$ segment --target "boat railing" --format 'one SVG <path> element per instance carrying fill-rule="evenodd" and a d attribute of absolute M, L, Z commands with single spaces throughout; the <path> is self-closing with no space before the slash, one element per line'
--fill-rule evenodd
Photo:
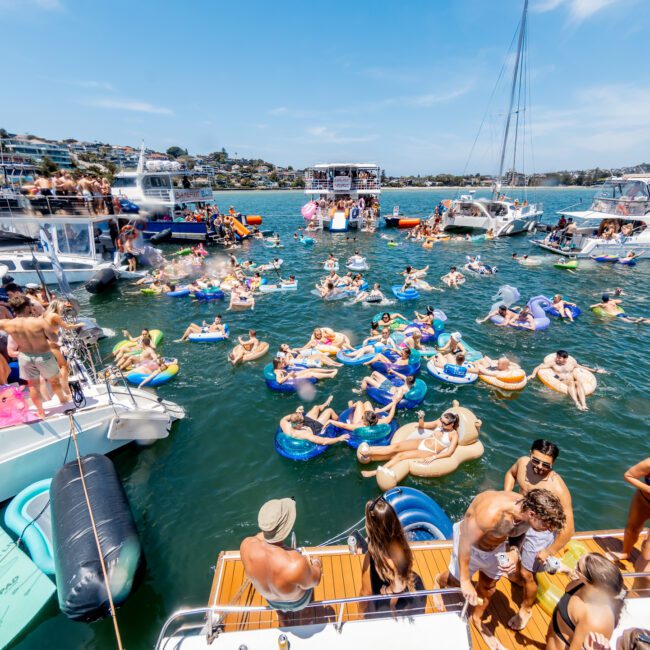
<path fill-rule="evenodd" d="M 5 216 L 60 216 L 64 215 L 93 216 L 97 215 L 97 203 L 102 202 L 102 209 L 113 200 L 111 196 L 98 195 L 93 197 L 71 196 L 59 196 L 41 195 L 27 196 L 15 193 L 0 195 L 0 215 Z"/>
<path fill-rule="evenodd" d="M 167 202 L 172 202 L 172 189 L 168 188 L 145 188 L 143 191 L 145 197 L 159 200 Z"/>
<path fill-rule="evenodd" d="M 369 179 L 352 179 L 350 184 L 349 191 L 377 191 L 381 190 L 381 183 L 379 179 L 373 178 Z M 320 179 L 307 177 L 305 180 L 305 191 L 334 191 L 335 189 L 334 183 L 332 179 Z M 349 190 L 341 190 L 342 192 Z"/>
<path fill-rule="evenodd" d="M 229 615 L 239 615 L 236 625 L 237 631 L 244 631 L 249 624 L 252 629 L 258 629 L 266 624 L 271 627 L 275 626 L 276 610 L 269 606 L 216 605 L 218 606 L 180 610 L 171 615 L 162 627 L 155 646 L 156 650 L 164 650 L 168 640 L 179 635 L 190 636 L 205 635 L 209 644 L 228 626 L 226 619 Z M 366 613 L 359 611 L 358 604 L 387 603 L 396 598 L 394 594 L 385 594 L 331 599 L 313 602 L 301 612 L 300 625 L 333 623 L 338 633 L 342 631 L 344 622 L 350 622 L 354 620 L 394 617 L 395 613 L 389 607 L 384 611 Z M 433 615 L 445 613 L 456 613 L 464 619 L 467 615 L 467 605 L 460 588 L 446 588 L 444 589 L 428 589 L 400 594 L 400 601 L 409 600 L 416 602 L 398 610 L 397 615 L 404 617 L 426 614 Z M 426 611 L 427 601 L 436 596 L 444 598 L 446 612 Z"/>

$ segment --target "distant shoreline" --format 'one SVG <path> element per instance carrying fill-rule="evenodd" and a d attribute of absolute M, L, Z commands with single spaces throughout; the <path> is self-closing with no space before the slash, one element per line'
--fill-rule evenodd
<path fill-rule="evenodd" d="M 491 188 L 487 187 L 447 186 L 438 186 L 434 187 L 382 187 L 382 191 L 430 191 L 453 190 L 460 190 L 491 191 Z M 294 192 L 304 194 L 304 189 L 298 188 L 289 188 L 285 189 L 277 188 L 270 189 L 250 188 L 221 188 L 213 190 L 215 192 L 251 192 L 264 193 L 283 192 L 281 193 Z M 572 185 L 570 186 L 537 186 L 526 188 L 515 188 L 517 191 L 524 190 L 533 193 L 537 190 L 588 190 L 595 191 L 596 187 Z M 511 191 L 513 188 L 503 188 Z"/>

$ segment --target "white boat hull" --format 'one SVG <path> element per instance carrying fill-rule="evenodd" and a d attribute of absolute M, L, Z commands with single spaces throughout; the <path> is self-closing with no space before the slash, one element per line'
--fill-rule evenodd
<path fill-rule="evenodd" d="M 97 385 L 83 390 L 87 401 L 86 406 L 75 411 L 74 417 L 80 454 L 108 454 L 136 439 L 147 443 L 167 435 L 178 412 L 166 408 L 164 402 L 159 402 L 156 394 L 143 390 L 131 389 L 136 405 L 125 388 L 117 387 L 111 389 L 113 404 L 109 403 L 105 386 Z M 55 401 L 44 404 L 48 417 L 43 421 L 0 428 L 0 502 L 7 500 L 29 485 L 39 480 L 51 478 L 62 465 L 76 458 L 74 445 L 70 435 L 69 418 L 64 412 L 71 404 L 61 406 Z"/>
<path fill-rule="evenodd" d="M 498 236 L 521 234 L 530 230 L 542 212 L 529 214 L 525 217 L 511 219 L 509 218 L 501 218 L 477 217 L 466 215 L 458 215 L 446 216 L 443 221 L 445 231 L 450 231 L 462 229 L 487 231 L 491 230 Z"/>

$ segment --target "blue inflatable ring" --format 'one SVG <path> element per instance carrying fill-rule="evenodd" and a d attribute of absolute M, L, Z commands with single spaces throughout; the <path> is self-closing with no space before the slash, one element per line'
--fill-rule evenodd
<path fill-rule="evenodd" d="M 422 403 L 427 392 L 427 384 L 421 379 L 416 379 L 413 388 L 398 402 L 397 407 L 399 408 L 414 409 Z M 392 395 L 384 389 L 372 387 L 368 387 L 367 392 L 368 396 L 375 401 L 383 405 L 388 405 L 392 400 Z M 397 386 L 403 384 L 402 380 L 393 377 L 390 382 Z"/>
<path fill-rule="evenodd" d="M 356 366 L 361 365 L 371 360 L 375 355 L 375 351 L 365 354 L 358 358 L 352 359 L 348 356 L 351 350 L 340 350 L 336 355 L 337 360 L 347 366 Z M 359 350 L 358 346 L 355 350 Z"/>
<path fill-rule="evenodd" d="M 165 363 L 169 364 L 166 370 L 160 373 L 150 381 L 148 381 L 144 386 L 152 387 L 156 387 L 167 383 L 177 375 L 179 371 L 179 367 L 177 363 L 172 363 L 172 359 L 165 359 Z M 137 386 L 145 380 L 150 375 L 140 372 L 130 371 L 125 376 L 128 382 Z"/>
<path fill-rule="evenodd" d="M 205 301 L 216 300 L 221 300 L 225 298 L 225 293 L 220 289 L 214 289 L 210 290 L 198 291 L 193 295 L 199 300 Z"/>
<path fill-rule="evenodd" d="M 220 341 L 227 340 L 229 332 L 229 326 L 226 324 L 224 327 L 224 335 L 216 332 L 211 332 L 207 331 L 189 335 L 188 340 L 195 342 L 215 342 Z"/>
<path fill-rule="evenodd" d="M 578 318 L 582 313 L 580 308 L 576 305 L 577 306 L 567 306 L 565 309 L 569 311 L 574 319 Z M 551 306 L 549 306 L 544 308 L 544 311 L 549 315 L 555 317 L 560 317 L 560 314 L 558 310 Z"/>
<path fill-rule="evenodd" d="M 421 356 L 419 352 L 413 349 L 410 356 L 410 363 L 407 365 L 399 365 L 395 363 L 387 364 L 383 362 L 375 362 L 370 365 L 372 369 L 385 374 L 389 370 L 393 370 L 407 376 L 415 375 L 419 372 L 421 365 Z M 388 358 L 395 361 L 399 358 L 398 353 L 392 350 L 388 350 L 383 354 Z"/>
<path fill-rule="evenodd" d="M 366 426 L 358 428 L 354 431 L 349 431 L 345 429 L 337 429 L 337 435 L 344 434 L 349 434 L 350 438 L 347 440 L 347 444 L 351 447 L 355 449 L 363 442 L 367 442 L 370 446 L 384 446 L 389 444 L 391 439 L 397 428 L 397 424 L 394 418 L 389 424 L 379 424 L 371 426 Z M 338 415 L 341 422 L 348 423 L 354 408 L 348 408 Z"/>
<path fill-rule="evenodd" d="M 449 540 L 453 538 L 453 524 L 442 508 L 431 498 L 422 492 L 413 488 L 398 486 L 384 493 L 384 498 L 394 509 L 404 529 L 409 541 Z"/>
<path fill-rule="evenodd" d="M 405 291 L 402 291 L 402 285 L 395 285 L 391 287 L 393 293 L 398 299 L 403 301 L 410 300 L 414 300 L 419 298 L 420 296 L 419 292 L 415 289 L 411 287 L 406 289 Z"/>
<path fill-rule="evenodd" d="M 288 459 L 296 461 L 306 461 L 321 454 L 326 450 L 328 446 L 316 444 L 307 440 L 292 437 L 286 434 L 278 426 L 275 436 L 275 450 L 282 456 Z M 320 436 L 333 438 L 339 435 L 337 430 L 333 427 L 328 426 L 321 431 Z"/>
<path fill-rule="evenodd" d="M 187 287 L 183 287 L 174 291 L 167 292 L 165 295 L 169 297 L 181 297 L 186 296 L 190 294 L 190 289 Z"/>
<path fill-rule="evenodd" d="M 295 392 L 297 388 L 296 382 L 292 379 L 289 379 L 281 384 L 277 382 L 273 369 L 273 364 L 271 363 L 264 367 L 263 373 L 267 386 L 271 389 L 280 392 Z M 316 383 L 316 378 L 308 378 L 298 380 L 298 385 L 303 382 L 310 383 Z M 297 369 L 303 369 L 296 366 L 291 366 L 286 370 Z"/>

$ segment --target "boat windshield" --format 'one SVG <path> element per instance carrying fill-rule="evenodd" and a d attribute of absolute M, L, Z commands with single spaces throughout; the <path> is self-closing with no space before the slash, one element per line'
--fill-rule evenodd
<path fill-rule="evenodd" d="M 592 207 L 592 211 L 625 216 L 642 216 L 650 213 L 650 189 L 646 180 L 628 179 L 612 179 L 604 184 L 596 194 Z"/>
<path fill-rule="evenodd" d="M 52 224 L 47 228 L 51 239 L 54 239 L 57 250 L 59 254 L 69 254 L 87 256 L 91 255 L 91 244 L 89 234 L 89 224 L 79 224 L 67 223 L 69 224 Z"/>

